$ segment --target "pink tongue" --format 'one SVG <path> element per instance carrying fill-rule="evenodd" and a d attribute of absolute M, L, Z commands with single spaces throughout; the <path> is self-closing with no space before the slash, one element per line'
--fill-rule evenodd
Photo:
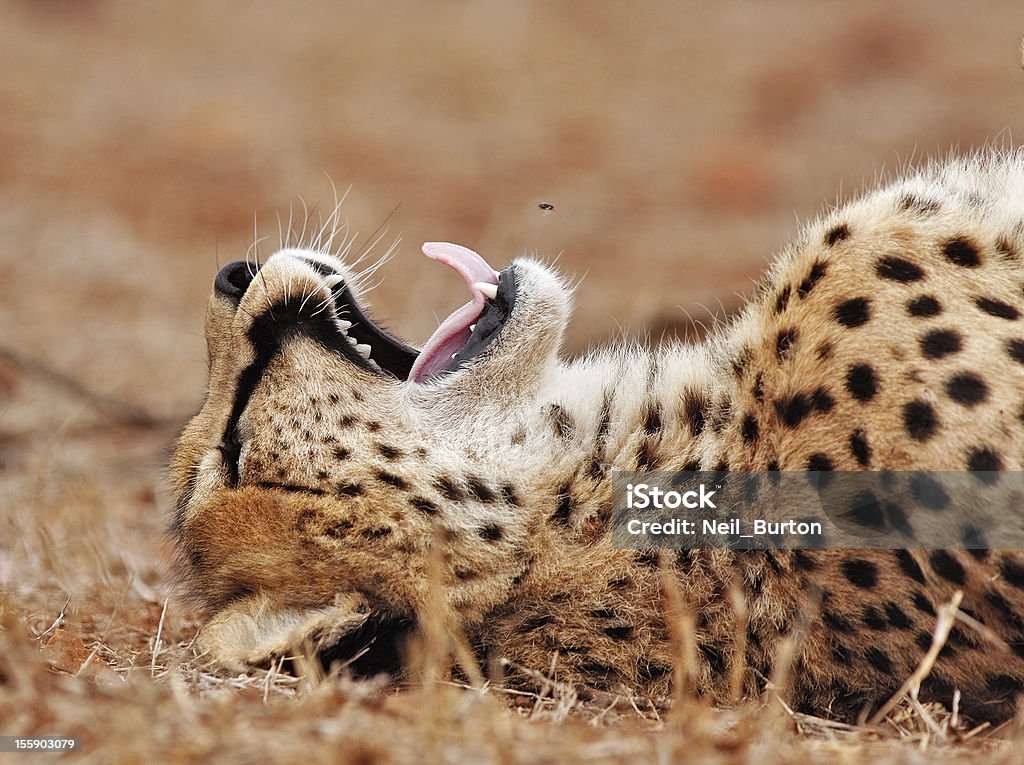
<path fill-rule="evenodd" d="M 498 274 L 476 252 L 455 244 L 427 242 L 421 249 L 426 256 L 450 266 L 464 279 L 472 295 L 472 300 L 448 316 L 425 343 L 410 372 L 409 379 L 418 382 L 423 382 L 444 370 L 451 360 L 452 355 L 465 346 L 471 334 L 470 326 L 477 320 L 483 310 L 487 297 L 474 286 L 477 282 L 498 285 Z"/>

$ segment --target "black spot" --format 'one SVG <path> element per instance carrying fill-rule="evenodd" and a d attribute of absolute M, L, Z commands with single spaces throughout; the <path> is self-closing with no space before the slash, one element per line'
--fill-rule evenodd
<path fill-rule="evenodd" d="M 847 224 L 840 224 L 827 231 L 824 238 L 824 243 L 828 246 L 833 246 L 838 242 L 847 239 L 850 235 L 850 230 Z"/>
<path fill-rule="evenodd" d="M 400 490 L 404 490 L 408 488 L 408 483 L 401 477 L 387 471 L 380 470 L 376 472 L 376 477 L 380 482 Z"/>
<path fill-rule="evenodd" d="M 831 471 L 834 469 L 832 461 L 826 454 L 820 453 L 815 453 L 810 456 L 807 461 L 806 466 L 807 471 L 814 472 L 822 472 Z"/>
<path fill-rule="evenodd" d="M 788 352 L 798 337 L 798 331 L 794 328 L 789 328 L 779 332 L 776 339 L 775 350 L 777 358 L 781 360 L 785 358 Z"/>
<path fill-rule="evenodd" d="M 745 443 L 750 444 L 757 441 L 759 433 L 759 426 L 757 420 L 753 414 L 747 414 L 743 419 L 741 429 L 743 439 Z"/>
<path fill-rule="evenodd" d="M 645 551 L 641 551 L 635 554 L 634 561 L 640 565 L 655 570 L 659 569 L 660 561 L 660 553 L 656 550 L 649 550 Z"/>
<path fill-rule="evenodd" d="M 933 550 L 929 556 L 929 564 L 933 571 L 943 578 L 957 585 L 963 585 L 966 578 L 966 573 L 961 563 L 947 550 Z"/>
<path fill-rule="evenodd" d="M 992 316 L 1012 321 L 1014 321 L 1020 318 L 1020 311 L 1013 306 L 1003 301 L 991 298 L 980 297 L 975 299 L 975 303 L 979 309 Z"/>
<path fill-rule="evenodd" d="M 957 331 L 950 329 L 936 329 L 925 334 L 920 341 L 920 346 L 923 356 L 930 359 L 938 359 L 959 352 L 962 348 L 962 337 Z"/>
<path fill-rule="evenodd" d="M 359 484 L 350 482 L 340 485 L 337 489 L 335 493 L 342 496 L 348 496 L 352 497 L 357 496 L 361 496 L 364 492 L 364 488 Z"/>
<path fill-rule="evenodd" d="M 657 434 L 662 429 L 662 411 L 660 405 L 656 404 L 650 404 L 647 409 L 644 420 L 644 430 L 649 435 Z"/>
<path fill-rule="evenodd" d="M 983 560 L 987 557 L 990 547 L 983 532 L 974 526 L 969 524 L 963 530 L 961 536 L 961 543 L 966 550 L 975 560 Z"/>
<path fill-rule="evenodd" d="M 990 674 L 985 676 L 985 685 L 987 689 L 1002 697 L 1009 696 L 1014 696 L 1024 692 L 1024 683 L 1021 678 L 1005 674 Z"/>
<path fill-rule="evenodd" d="M 870 302 L 867 298 L 861 297 L 848 299 L 842 302 L 837 305 L 834 310 L 834 318 L 840 324 L 849 328 L 853 328 L 861 326 L 870 320 Z"/>
<path fill-rule="evenodd" d="M 705 411 L 708 406 L 708 401 L 704 396 L 689 391 L 684 397 L 683 406 L 683 415 L 684 421 L 688 424 L 693 437 L 697 437 L 701 435 L 706 425 L 706 418 Z"/>
<path fill-rule="evenodd" d="M 634 630 L 633 626 L 625 625 L 613 626 L 605 628 L 603 631 L 606 635 L 614 640 L 619 641 L 627 640 L 632 637 Z"/>
<path fill-rule="evenodd" d="M 338 420 L 339 427 L 344 428 L 350 427 L 360 421 L 355 416 L 349 415 L 341 415 Z"/>
<path fill-rule="evenodd" d="M 732 362 L 732 369 L 734 376 L 738 379 L 742 378 L 751 359 L 752 353 L 749 348 L 745 348 L 735 356 Z M 660 429 L 661 415 L 660 408 L 658 414 L 658 425 L 655 429 L 647 432 L 653 433 Z"/>
<path fill-rule="evenodd" d="M 505 483 L 500 488 L 502 498 L 505 504 L 518 507 L 521 506 L 521 502 L 514 488 L 511 484 Z"/>
<path fill-rule="evenodd" d="M 888 655 L 876 646 L 872 646 L 865 650 L 865 657 L 872 666 L 880 672 L 887 675 L 891 674 L 894 668 L 891 660 Z"/>
<path fill-rule="evenodd" d="M 862 621 L 864 625 L 873 630 L 878 631 L 887 631 L 890 625 L 887 618 L 877 609 L 873 606 L 865 606 L 862 616 Z"/>
<path fill-rule="evenodd" d="M 792 292 L 791 287 L 787 285 L 777 295 L 775 303 L 775 313 L 780 314 L 784 311 L 788 304 Z"/>
<path fill-rule="evenodd" d="M 519 625 L 519 632 L 526 633 L 535 631 L 553 622 L 555 618 L 551 615 L 538 615 L 526 619 Z"/>
<path fill-rule="evenodd" d="M 1024 340 L 1016 339 L 1007 340 L 1007 353 L 1011 358 L 1021 364 L 1024 364 Z"/>
<path fill-rule="evenodd" d="M 948 380 L 945 387 L 948 396 L 955 401 L 967 407 L 972 407 L 984 401 L 988 395 L 988 386 L 977 374 L 963 372 L 955 375 Z"/>
<path fill-rule="evenodd" d="M 645 438 L 638 446 L 636 458 L 637 471 L 642 472 L 656 469 L 659 461 L 656 445 L 650 438 Z"/>
<path fill-rule="evenodd" d="M 779 418 L 786 427 L 793 428 L 797 427 L 811 412 L 811 403 L 806 395 L 801 393 L 798 393 L 787 399 L 780 399 L 775 402 L 775 409 Z"/>
<path fill-rule="evenodd" d="M 640 680 L 646 683 L 653 683 L 672 673 L 674 669 L 670 666 L 653 663 L 644 660 L 637 668 L 637 674 Z"/>
<path fill-rule="evenodd" d="M 841 666 L 849 666 L 852 660 L 852 655 L 850 650 L 846 645 L 837 642 L 833 642 L 830 647 L 831 655 L 834 661 Z"/>
<path fill-rule="evenodd" d="M 338 520 L 323 528 L 323 534 L 332 538 L 340 539 L 346 536 L 353 526 L 352 522 L 348 520 Z"/>
<path fill-rule="evenodd" d="M 1024 590 L 1024 563 L 1013 559 L 1008 558 L 1001 563 L 1000 572 L 1004 580 L 1011 585 Z"/>
<path fill-rule="evenodd" d="M 376 447 L 378 451 L 385 459 L 394 460 L 401 458 L 403 455 L 402 451 L 397 447 L 381 443 L 379 443 Z"/>
<path fill-rule="evenodd" d="M 927 652 L 931 647 L 933 640 L 933 635 L 926 631 L 919 631 L 915 637 L 915 641 L 919 649 L 923 652 Z"/>
<path fill-rule="evenodd" d="M 360 531 L 360 536 L 366 539 L 379 539 L 392 535 L 392 529 L 387 527 L 378 527 L 376 528 L 367 528 Z"/>
<path fill-rule="evenodd" d="M 565 408 L 558 404 L 554 403 L 548 407 L 548 414 L 556 437 L 564 439 L 570 439 L 575 429 L 575 425 L 572 418 Z"/>
<path fill-rule="evenodd" d="M 880 278 L 905 283 L 909 283 L 919 281 L 924 278 L 924 271 L 918 266 L 910 261 L 903 258 L 892 256 L 887 256 L 878 261 L 876 265 L 876 273 Z"/>
<path fill-rule="evenodd" d="M 591 617 L 602 619 L 613 619 L 618 618 L 617 613 L 613 610 L 605 608 L 598 609 L 593 609 L 589 612 Z"/>
<path fill-rule="evenodd" d="M 813 409 L 820 413 L 826 413 L 832 410 L 835 404 L 835 400 L 825 387 L 818 387 L 810 394 L 810 404 Z"/>
<path fill-rule="evenodd" d="M 878 380 L 874 369 L 870 364 L 861 363 L 850 367 L 846 375 L 846 390 L 857 400 L 863 402 L 870 401 L 878 392 Z"/>
<path fill-rule="evenodd" d="M 504 530 L 502 526 L 496 523 L 490 523 L 480 528 L 478 532 L 481 538 L 487 541 L 499 541 L 503 538 Z"/>
<path fill-rule="evenodd" d="M 910 437 L 919 442 L 924 442 L 934 436 L 939 426 L 939 421 L 932 404 L 922 400 L 915 400 L 903 405 L 903 418 L 905 427 Z"/>
<path fill-rule="evenodd" d="M 969 268 L 977 268 L 981 263 L 981 259 L 980 254 L 975 244 L 966 238 L 959 237 L 950 240 L 944 244 L 943 249 L 944 256 L 952 263 L 958 266 Z"/>
<path fill-rule="evenodd" d="M 870 561 L 862 559 L 850 559 L 842 561 L 841 568 L 844 575 L 850 583 L 860 588 L 869 589 L 876 586 L 878 579 L 878 570 L 876 565 Z"/>
<path fill-rule="evenodd" d="M 948 506 L 950 499 L 943 487 L 933 478 L 925 474 L 916 474 L 911 479 L 910 487 L 914 499 L 923 506 L 931 510 L 942 510 Z"/>
<path fill-rule="evenodd" d="M 473 580 L 479 578 L 480 572 L 474 569 L 467 567 L 460 567 L 455 569 L 454 573 L 457 579 L 464 581 Z"/>
<path fill-rule="evenodd" d="M 801 298 L 805 298 L 811 291 L 820 279 L 825 276 L 827 269 L 825 263 L 818 261 L 813 264 L 809 273 L 801 283 L 798 288 L 798 293 Z"/>
<path fill-rule="evenodd" d="M 419 496 L 413 496 L 408 501 L 413 507 L 418 510 L 429 516 L 436 516 L 439 511 L 437 505 L 430 500 Z"/>
<path fill-rule="evenodd" d="M 900 210 L 906 212 L 911 212 L 922 215 L 934 213 L 940 209 L 940 202 L 933 200 L 926 200 L 909 193 L 902 193 L 897 201 L 897 205 Z"/>
<path fill-rule="evenodd" d="M 896 603 L 889 601 L 884 606 L 886 617 L 892 626 L 902 630 L 910 629 L 912 626 L 912 621 L 900 607 Z"/>
<path fill-rule="evenodd" d="M 496 493 L 478 477 L 469 477 L 467 480 L 469 490 L 473 497 L 479 501 L 484 502 L 490 502 L 496 500 Z"/>
<path fill-rule="evenodd" d="M 996 242 L 995 246 L 1001 257 L 1008 260 L 1012 260 L 1016 259 L 1018 255 L 1012 243 L 1007 239 L 1003 237 L 999 237 Z"/>
<path fill-rule="evenodd" d="M 608 588 L 612 590 L 620 590 L 627 589 L 631 583 L 631 579 L 627 576 L 624 576 L 608 581 Z"/>
<path fill-rule="evenodd" d="M 860 466 L 865 467 L 869 465 L 871 456 L 871 449 L 867 439 L 867 435 L 863 429 L 859 429 L 851 433 L 849 441 L 850 450 Z"/>
<path fill-rule="evenodd" d="M 834 345 L 829 341 L 823 341 L 816 349 L 816 355 L 819 360 L 826 361 L 831 359 L 834 354 Z"/>
<path fill-rule="evenodd" d="M 748 570 L 744 583 L 751 594 L 757 596 L 763 594 L 764 582 L 764 577 L 762 571 L 752 570 Z"/>
<path fill-rule="evenodd" d="M 922 592 L 916 592 L 913 598 L 913 604 L 917 610 L 929 616 L 936 616 L 935 610 L 932 604 Z"/>
<path fill-rule="evenodd" d="M 566 527 L 570 524 L 574 505 L 571 495 L 571 490 L 569 485 L 565 484 L 561 488 L 557 496 L 557 505 L 555 510 L 550 519 Z"/>
<path fill-rule="evenodd" d="M 757 373 L 752 390 L 752 395 L 757 402 L 762 402 L 764 397 L 763 378 L 763 373 Z"/>
<path fill-rule="evenodd" d="M 465 491 L 451 479 L 447 477 L 442 477 L 434 481 L 434 486 L 445 498 L 454 502 L 459 502 L 466 499 Z"/>
<path fill-rule="evenodd" d="M 873 492 L 865 489 L 858 492 L 851 500 L 847 511 L 843 517 L 863 527 L 875 529 L 881 529 L 885 527 L 886 519 L 881 503 Z"/>
<path fill-rule="evenodd" d="M 913 299 L 907 303 L 907 311 L 912 316 L 922 318 L 934 317 L 940 314 L 942 309 L 941 305 L 935 297 L 928 295 L 923 295 Z"/>
<path fill-rule="evenodd" d="M 792 561 L 792 569 L 798 571 L 815 571 L 818 567 L 818 562 L 813 553 L 800 549 L 793 550 Z"/>
<path fill-rule="evenodd" d="M 715 646 L 708 644 L 700 644 L 699 649 L 703 659 L 708 665 L 713 675 L 720 676 L 725 673 L 727 666 L 723 652 Z"/>
<path fill-rule="evenodd" d="M 1010 603 L 997 590 L 989 590 L 986 594 L 986 599 L 997 612 L 999 619 L 1019 631 L 1024 629 L 1024 619 Z"/>
<path fill-rule="evenodd" d="M 1003 469 L 1002 461 L 998 453 L 992 449 L 987 447 L 976 447 L 971 449 L 967 456 L 967 469 L 972 472 L 982 473 L 983 472 L 996 472 Z M 996 482 L 996 476 L 979 476 L 984 482 L 990 484 Z"/>
<path fill-rule="evenodd" d="M 382 427 L 381 423 L 377 421 L 369 421 L 366 425 L 367 431 L 374 433 L 379 431 Z"/>

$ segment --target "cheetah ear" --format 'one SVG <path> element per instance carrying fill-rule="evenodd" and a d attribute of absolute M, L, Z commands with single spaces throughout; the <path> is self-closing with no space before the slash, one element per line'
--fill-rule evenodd
<path fill-rule="evenodd" d="M 235 671 L 245 671 L 253 667 L 268 667 L 282 658 L 316 654 L 324 647 L 334 645 L 345 635 L 364 625 L 371 613 L 363 596 L 347 594 L 337 596 L 333 605 L 319 608 L 282 608 L 265 595 L 250 596 L 229 605 L 213 617 L 202 630 L 198 639 L 199 648 L 219 663 Z"/>

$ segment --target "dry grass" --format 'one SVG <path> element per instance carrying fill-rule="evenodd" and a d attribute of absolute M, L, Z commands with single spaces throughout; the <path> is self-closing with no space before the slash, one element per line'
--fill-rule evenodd
<path fill-rule="evenodd" d="M 734 307 L 770 253 L 824 202 L 917 155 L 980 144 L 1020 125 L 1024 95 L 1016 48 L 1024 19 L 1017 0 L 988 3 L 983 14 L 967 4 L 822 2 L 648 4 L 531 2 L 391 7 L 326 3 L 249 7 L 184 0 L 164 7 L 103 0 L 0 0 L 0 514 L 0 733 L 82 735 L 86 762 L 322 760 L 358 762 L 915 762 L 1020 761 L 1013 730 L 968 730 L 956 714 L 922 707 L 913 699 L 914 677 L 884 717 L 858 727 L 792 714 L 773 691 L 728 710 L 713 710 L 682 691 L 675 704 L 566 688 L 551 667 L 504 668 L 534 681 L 535 693 L 451 684 L 438 666 L 452 645 L 437 624 L 422 655 L 435 657 L 423 683 L 397 689 L 335 677 L 298 679 L 277 671 L 228 676 L 195 655 L 192 644 L 200 622 L 176 599 L 164 566 L 166 502 L 157 489 L 167 446 L 203 393 L 202 310 L 216 264 L 243 256 L 253 239 L 253 212 L 261 235 L 276 235 L 275 214 L 304 194 L 311 208 L 331 202 L 329 174 L 341 189 L 354 184 L 344 212 L 366 235 L 383 219 L 408 243 L 385 269 L 374 300 L 398 332 L 417 341 L 460 299 L 454 282 L 415 254 L 419 241 L 444 239 L 472 245 L 498 265 L 526 250 L 555 258 L 570 275 L 587 275 L 568 343 L 574 351 L 619 333 L 699 334 L 699 324 Z M 675 614 L 680 656 L 692 653 L 687 614 Z"/>
<path fill-rule="evenodd" d="M 101 762 L 129 761 L 182 762 L 215 757 L 219 763 L 299 759 L 311 761 L 496 763 L 585 761 L 606 763 L 691 761 L 736 763 L 913 762 L 1017 762 L 1018 754 L 1005 729 L 995 736 L 987 728 L 966 730 L 953 713 L 900 703 L 876 724 L 855 726 L 794 713 L 771 691 L 732 710 L 712 709 L 688 696 L 672 704 L 621 694 L 585 692 L 560 684 L 550 671 L 505 667 L 534 681 L 538 689 L 532 693 L 485 685 L 477 688 L 436 679 L 397 689 L 375 681 L 354 682 L 343 675 L 295 677 L 275 669 L 231 676 L 209 665 L 191 646 L 198 624 L 157 592 L 127 574 L 80 604 L 50 598 L 55 610 L 29 607 L 29 600 L 4 597 L 0 604 L 0 716 L 6 733 L 75 735 L 84 737 L 84 760 Z"/>
<path fill-rule="evenodd" d="M 449 681 L 442 667 L 457 641 L 449 640 L 441 620 L 425 631 L 430 644 L 415 652 L 431 664 L 418 673 L 424 680 L 395 689 L 380 682 L 355 682 L 341 674 L 323 677 L 314 672 L 300 678 L 275 669 L 234 676 L 210 665 L 192 646 L 200 622 L 172 596 L 157 554 L 162 518 L 151 511 L 149 454 L 170 435 L 162 429 L 119 426 L 89 430 L 87 451 L 106 471 L 83 475 L 63 486 L 39 486 L 26 475 L 21 495 L 9 485 L 2 537 L 13 541 L 3 558 L 6 585 L 0 599 L 0 716 L 5 734 L 82 735 L 85 760 L 179 762 L 215 757 L 220 763 L 297 759 L 351 762 L 655 762 L 688 761 L 737 763 L 916 762 L 1017 762 L 1014 727 L 971 729 L 953 712 L 921 705 L 903 693 L 881 719 L 854 726 L 793 713 L 770 686 L 762 699 L 747 699 L 732 709 L 711 709 L 684 690 L 674 702 L 569 687 L 557 681 L 557 656 L 547 668 L 504 666 L 505 675 L 533 683 L 532 693 L 482 683 L 474 686 Z M 936 646 L 940 648 L 957 613 L 950 603 L 936 626 Z M 76 449 L 49 443 L 50 457 L 64 466 L 75 462 Z M 688 653 L 687 619 L 677 614 L 676 642 L 681 657 Z"/>

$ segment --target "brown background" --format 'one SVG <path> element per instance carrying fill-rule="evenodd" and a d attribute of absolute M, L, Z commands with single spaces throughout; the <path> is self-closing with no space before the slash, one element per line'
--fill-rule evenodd
<path fill-rule="evenodd" d="M 1004 138 L 1024 120 L 1024 83 L 1017 48 L 1024 25 L 1024 5 L 1013 1 L 978 4 L 921 2 L 627 3 L 500 2 L 396 4 L 314 2 L 291 4 L 56 2 L 2 3 L 0 99 L 0 252 L 4 290 L 0 318 L 5 343 L 107 392 L 168 415 L 185 414 L 201 396 L 202 374 L 201 312 L 217 265 L 243 256 L 253 239 L 254 214 L 267 255 L 277 234 L 276 216 L 302 197 L 310 207 L 333 205 L 330 181 L 351 192 L 342 212 L 365 237 L 390 215 L 387 242 L 403 238 L 374 298 L 381 318 L 417 344 L 464 296 L 457 277 L 418 255 L 422 240 L 451 240 L 477 249 L 497 266 L 526 251 L 559 258 L 561 269 L 583 279 L 570 340 L 573 348 L 647 327 L 733 306 L 776 249 L 823 206 L 913 159 Z M 555 204 L 554 213 L 541 215 L 539 201 Z"/>
<path fill-rule="evenodd" d="M 71 596 L 64 635 L 117 671 L 145 662 L 169 584 L 160 564 L 165 507 L 154 490 L 171 436 L 203 397 L 202 311 L 218 265 L 244 256 L 258 229 L 264 257 L 274 248 L 278 212 L 333 205 L 332 188 L 352 188 L 342 212 L 363 240 L 387 219 L 389 231 L 378 251 L 400 234 L 402 244 L 373 296 L 379 318 L 417 344 L 466 296 L 457 276 L 418 255 L 422 240 L 449 240 L 477 249 L 496 267 L 525 252 L 539 253 L 582 282 L 568 344 L 573 351 L 623 334 L 681 332 L 735 307 L 773 252 L 824 207 L 914 160 L 1024 135 L 1024 75 L 1018 63 L 1024 4 L 1017 0 L 980 3 L 900 2 L 612 2 L 265 3 L 0 0 L 0 611 L 11 629 L 42 633 Z M 172 600 L 165 635 L 185 657 L 196 623 Z"/>

